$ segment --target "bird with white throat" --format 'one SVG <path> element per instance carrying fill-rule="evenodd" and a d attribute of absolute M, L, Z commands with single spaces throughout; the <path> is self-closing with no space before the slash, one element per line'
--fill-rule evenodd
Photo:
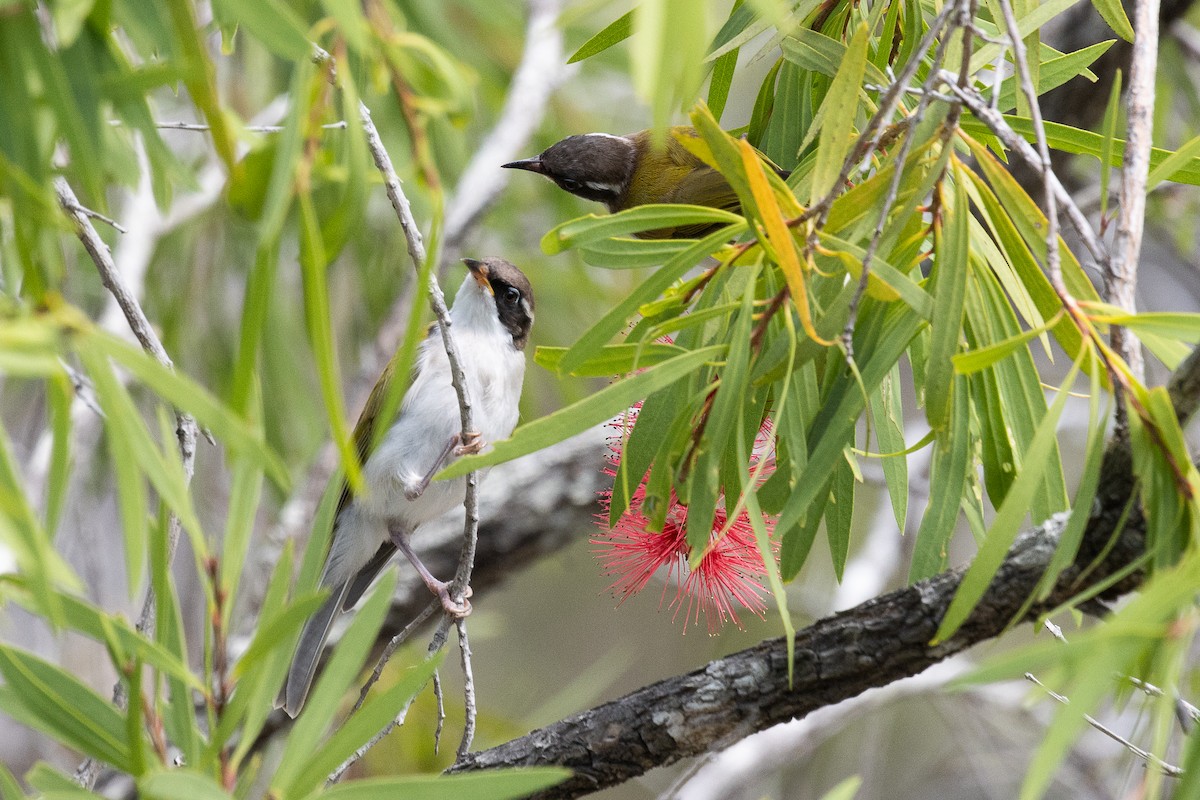
<path fill-rule="evenodd" d="M 418 351 L 411 380 L 397 415 L 373 450 L 375 428 L 386 421 L 376 419 L 394 376 L 394 362 L 387 367 L 369 397 L 353 434 L 363 465 L 364 491 L 356 495 L 344 481 L 334 520 L 331 545 L 319 583 L 330 590 L 329 598 L 304 626 L 279 703 L 290 716 L 296 716 L 304 704 L 332 623 L 340 613 L 350 610 L 398 550 L 402 552 L 449 614 L 460 617 L 470 613 L 470 603 L 450 597 L 449 584 L 434 577 L 409 545 L 413 530 L 464 502 L 466 477 L 432 482 L 432 477 L 455 457 L 478 452 L 489 443 L 508 437 L 515 427 L 525 368 L 525 350 L 534 316 L 534 296 L 528 280 L 518 267 L 498 257 L 479 260 L 464 259 L 469 271 L 450 308 L 451 329 L 474 414 L 475 430 L 462 437 L 459 407 L 439 326 L 433 325 Z"/>

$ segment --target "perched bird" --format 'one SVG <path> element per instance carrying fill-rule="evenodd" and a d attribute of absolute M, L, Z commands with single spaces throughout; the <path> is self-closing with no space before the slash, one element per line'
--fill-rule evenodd
<path fill-rule="evenodd" d="M 526 276 L 514 265 L 500 258 L 464 259 L 470 271 L 456 295 L 449 315 L 478 431 L 461 440 L 459 408 L 439 327 L 434 324 L 419 349 L 412 379 L 394 422 L 374 450 L 369 452 L 378 414 L 395 371 L 390 364 L 372 391 L 354 432 L 362 463 L 365 491 L 356 495 L 344 484 L 334 520 L 332 541 L 319 584 L 332 594 L 303 628 L 279 703 L 293 717 L 300 712 L 310 687 L 324 642 L 337 614 L 350 610 L 399 549 L 417 570 L 426 585 L 451 615 L 464 616 L 471 610 L 468 602 L 457 604 L 449 595 L 448 584 L 433 577 L 407 541 L 415 529 L 464 501 L 465 477 L 431 483 L 432 476 L 454 457 L 480 451 L 485 443 L 509 437 L 516 424 L 525 367 L 524 351 L 534 317 L 534 296 Z"/>
<path fill-rule="evenodd" d="M 676 126 L 668 129 L 664 147 L 655 147 L 649 129 L 623 136 L 600 133 L 573 135 L 559 141 L 535 157 L 503 164 L 503 168 L 520 169 L 544 175 L 564 190 L 585 199 L 601 202 L 613 213 L 645 204 L 674 203 L 698 205 L 736 211 L 741 208 L 738 197 L 723 176 L 690 152 L 681 142 L 699 136 L 692 126 Z M 716 224 L 703 223 L 640 232 L 635 235 L 645 239 L 698 238 L 720 227 Z M 789 173 L 765 162 L 785 179 Z"/>

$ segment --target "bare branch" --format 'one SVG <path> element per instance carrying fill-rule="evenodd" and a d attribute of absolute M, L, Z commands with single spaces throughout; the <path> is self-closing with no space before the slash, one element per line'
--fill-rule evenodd
<path fill-rule="evenodd" d="M 102 282 L 121 308 L 130 328 L 145 351 L 167 368 L 174 368 L 171 360 L 135 296 L 126 284 L 112 257 L 107 245 L 98 234 L 67 181 L 62 177 L 55 179 L 55 189 L 61 206 L 74 223 L 77 234 L 98 270 Z M 195 420 L 189 415 L 176 409 L 176 435 L 186 482 L 190 482 L 193 474 L 197 431 Z M 147 587 L 136 630 L 152 637 L 155 629 L 155 598 L 153 588 Z M 76 779 L 85 789 L 93 786 L 99 774 L 99 764 L 89 758 L 77 770 Z M 177 516 L 172 512 L 168 519 L 167 563 L 172 562 L 182 526 Z M 114 704 L 123 709 L 127 701 L 124 684 L 119 679 L 113 690 Z"/>
<path fill-rule="evenodd" d="M 1159 26 L 1159 0 L 1139 0 L 1134 6 L 1134 37 L 1126 111 L 1127 133 L 1119 192 L 1120 208 L 1113 250 L 1114 258 L 1106 277 L 1107 300 L 1132 313 L 1136 307 L 1135 295 L 1137 271 L 1145 222 L 1146 186 L 1152 141 Z M 1112 346 L 1125 361 L 1136 380 L 1143 381 L 1144 365 L 1140 345 L 1133 333 L 1120 327 L 1113 327 L 1111 334 Z"/>
<path fill-rule="evenodd" d="M 562 6 L 561 0 L 529 0 L 524 52 L 510 84 L 503 108 L 494 126 L 466 166 L 447 205 L 443 241 L 447 264 L 461 245 L 466 235 L 507 184 L 510 175 L 499 167 L 523 151 L 542 120 L 551 94 L 570 72 L 563 64 L 563 34 L 556 21 Z"/>
<path fill-rule="evenodd" d="M 1129 740 L 1105 725 L 1089 714 L 1083 714 L 1085 721 L 1095 729 L 1115 741 L 1136 757 L 1146 763 L 1157 767 L 1166 775 L 1173 777 L 1180 777 L 1184 774 L 1180 767 L 1168 763 L 1142 748 L 1134 744 Z M 1031 673 L 1025 672 L 1025 678 L 1046 691 L 1051 698 L 1063 705 L 1070 705 L 1068 698 L 1050 689 Z"/>
<path fill-rule="evenodd" d="M 1003 15 L 1019 83 L 1028 103 L 1037 144 L 1038 168 L 1041 174 L 1044 193 L 1043 203 L 1047 219 L 1045 268 L 1049 279 L 1061 297 L 1069 296 L 1062 277 L 1059 247 L 1059 230 L 1058 207 L 1054 185 L 1054 174 L 1037 92 L 1030 73 L 1027 53 L 1010 0 L 998 0 Z"/>

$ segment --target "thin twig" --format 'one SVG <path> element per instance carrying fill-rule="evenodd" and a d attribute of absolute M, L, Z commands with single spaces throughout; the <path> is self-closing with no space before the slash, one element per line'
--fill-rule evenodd
<path fill-rule="evenodd" d="M 435 670 L 432 677 L 432 687 L 435 700 L 436 710 L 436 722 L 434 734 L 434 752 L 436 756 L 440 751 L 440 743 L 446 717 L 444 699 L 444 694 L 439 671 Z"/>
<path fill-rule="evenodd" d="M 336 769 L 331 774 L 327 780 L 327 784 L 336 783 L 352 765 L 361 759 L 367 752 L 396 728 L 404 723 L 410 704 L 406 704 L 388 724 L 357 750 Z"/>
<path fill-rule="evenodd" d="M 940 74 L 942 82 L 1004 145 L 1035 170 L 1041 170 L 1041 159 L 1033 147 L 1015 132 L 1000 113 L 992 109 L 988 100 L 972 87 L 957 86 L 955 74 L 943 70 Z M 1051 172 L 1048 177 L 1052 185 L 1055 199 L 1061 210 L 1067 211 L 1067 218 L 1094 260 L 1102 271 L 1108 271 L 1110 259 L 1107 249 L 1097 235 L 1086 216 L 1055 174 Z"/>
<path fill-rule="evenodd" d="M 464 678 L 465 718 L 464 730 L 457 753 L 457 758 L 461 759 L 468 753 L 475 733 L 477 713 L 471 654 L 467 630 L 464 620 L 458 619 L 456 625 L 460 646 L 461 662 Z"/>
<path fill-rule="evenodd" d="M 359 100 L 359 111 L 368 149 L 384 181 L 385 190 L 399 221 L 414 269 L 420 274 L 427 258 L 423 239 L 400 181 L 366 104 Z M 451 380 L 459 406 L 462 438 L 466 440 L 474 429 L 472 407 L 459 354 L 451 332 L 451 319 L 436 275 L 431 270 L 428 285 L 429 301 L 438 325 L 451 374 Z M 475 551 L 478 523 L 477 473 L 467 474 L 464 500 L 465 520 L 461 558 L 450 588 L 450 596 L 461 603 L 469 584 Z M 374 738 L 330 776 L 329 781 L 334 782 L 383 735 Z M 335 80 L 334 62 L 328 53 L 314 45 L 314 60 L 328 67 L 331 81 Z M 448 626 L 448 615 L 443 615 L 442 623 L 430 646 L 430 652 L 437 652 L 445 643 L 444 631 Z M 390 732 L 401 719 L 399 715 L 385 730 Z"/>
<path fill-rule="evenodd" d="M 1146 750 L 1134 744 L 1129 740 L 1107 727 L 1089 714 L 1083 714 L 1084 720 L 1095 729 L 1112 739 L 1142 761 L 1158 768 L 1166 775 L 1172 777 L 1180 777 L 1184 774 L 1180 767 L 1168 763 Z M 1025 672 L 1025 678 L 1041 688 L 1053 699 L 1063 705 L 1069 705 L 1070 702 L 1068 698 L 1050 689 L 1046 686 L 1031 673 Z"/>
<path fill-rule="evenodd" d="M 373 685 L 380 679 L 382 671 L 398 647 L 411 636 L 416 629 L 437 610 L 441 607 L 439 601 L 433 599 L 407 625 L 390 640 L 377 660 L 376 666 L 360 690 L 359 696 L 349 715 L 354 714 L 360 709 Z"/>
<path fill-rule="evenodd" d="M 66 179 L 59 177 L 53 182 L 60 204 L 75 226 L 77 234 L 98 270 L 102 283 L 118 303 L 132 331 L 144 350 L 169 370 L 174 365 L 137 300 L 114 263 L 107 245 L 99 235 Z M 197 432 L 196 422 L 190 415 L 175 409 L 176 435 L 186 484 L 190 484 L 193 473 Z M 152 637 L 155 629 L 155 596 L 152 586 L 148 586 L 136 626 L 138 631 Z M 99 774 L 99 763 L 89 758 L 76 770 L 75 777 L 80 786 L 91 789 Z M 180 520 L 172 511 L 168 519 L 166 564 L 172 563 L 181 530 Z M 113 703 L 123 710 L 127 702 L 125 684 L 118 679 L 113 691 Z"/>
<path fill-rule="evenodd" d="M 931 90 L 952 34 L 943 36 L 936 51 L 929 75 L 922 88 L 917 107 L 910 117 L 909 134 L 902 142 L 895 161 L 895 166 L 888 190 L 880 209 L 874 232 L 864 254 L 858 285 L 848 307 L 847 320 L 842 332 L 841 339 L 846 360 L 854 360 L 853 335 L 856 325 L 858 309 L 868 285 L 871 265 L 879 247 L 887 221 L 896 202 L 903 176 L 903 168 L 911 151 L 914 141 L 913 133 L 922 120 L 930 102 L 933 98 Z M 963 71 L 969 63 L 969 48 L 964 49 Z M 903 85 L 898 82 L 910 72 L 907 66 L 892 88 Z M 910 62 L 920 62 L 920 58 L 913 58 Z"/>
<path fill-rule="evenodd" d="M 1054 185 L 1055 179 L 1037 93 L 1030 73 L 1026 48 L 1020 34 L 1016 18 L 1010 0 L 998 0 L 1002 12 L 1013 53 L 1013 59 L 1019 84 L 1028 102 L 1037 145 L 1038 167 L 1041 174 L 1044 191 L 1044 210 L 1047 218 L 1045 266 L 1048 278 L 1061 297 L 1070 296 L 1063 282 L 1059 246 L 1059 230 L 1058 207 Z"/>
<path fill-rule="evenodd" d="M 195 132 L 207 132 L 211 129 L 208 124 L 179 121 L 154 121 L 153 126 L 159 129 Z M 279 133 L 285 130 L 285 126 L 279 125 L 253 125 L 244 125 L 241 129 L 249 132 L 262 133 Z M 341 120 L 331 123 L 321 124 L 320 128 L 326 130 L 344 130 L 347 126 L 346 121 Z M 115 127 L 123 124 L 121 120 L 110 120 L 109 124 Z"/>
<path fill-rule="evenodd" d="M 74 214 L 82 214 L 90 218 L 103 222 L 122 234 L 129 233 L 126 228 L 111 218 L 84 206 L 76 201 L 68 209 L 67 201 L 60 192 L 59 197 L 60 203 L 65 209 Z"/>
<path fill-rule="evenodd" d="M 1197 722 L 1200 722 L 1200 709 L 1180 696 L 1177 690 L 1171 692 L 1174 697 L 1175 714 L 1181 728 L 1185 734 L 1190 735 Z M 1124 676 L 1128 681 L 1147 695 L 1153 697 L 1163 697 L 1165 694 L 1164 690 L 1157 686 L 1132 676 Z"/>
<path fill-rule="evenodd" d="M 922 59 L 914 55 L 905 65 L 888 90 L 880 99 L 877 112 L 871 118 L 844 161 L 838 176 L 829 192 L 801 216 L 801 220 L 816 218 L 814 229 L 823 228 L 833 203 L 844 190 L 847 179 L 860 160 L 875 150 L 885 130 L 884 123 L 894 114 L 900 98 L 922 64 Z M 925 34 L 913 53 L 924 53 L 930 49 L 955 10 L 955 4 L 948 3 L 931 23 Z"/>

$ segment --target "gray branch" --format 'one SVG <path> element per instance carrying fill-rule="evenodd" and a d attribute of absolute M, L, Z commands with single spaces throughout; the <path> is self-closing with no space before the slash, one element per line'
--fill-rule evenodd
<path fill-rule="evenodd" d="M 60 205 L 74 224 L 78 236 L 96 267 L 104 286 L 116 300 L 136 338 L 146 352 L 167 368 L 173 368 L 173 363 L 136 298 L 116 266 L 108 247 L 91 223 L 91 215 L 86 211 L 65 179 L 60 177 L 55 179 L 55 189 Z M 190 415 L 175 409 L 176 435 L 186 482 L 190 482 L 193 474 L 197 433 L 197 424 Z M 138 630 L 153 638 L 155 626 L 155 595 L 152 587 L 147 587 L 137 625 Z M 76 771 L 76 779 L 85 789 L 93 786 L 99 774 L 99 764 L 88 758 Z M 181 522 L 172 511 L 168 519 L 167 562 L 172 562 L 181 532 Z M 126 701 L 124 682 L 118 680 L 114 687 L 113 698 L 118 707 L 124 708 Z"/>

